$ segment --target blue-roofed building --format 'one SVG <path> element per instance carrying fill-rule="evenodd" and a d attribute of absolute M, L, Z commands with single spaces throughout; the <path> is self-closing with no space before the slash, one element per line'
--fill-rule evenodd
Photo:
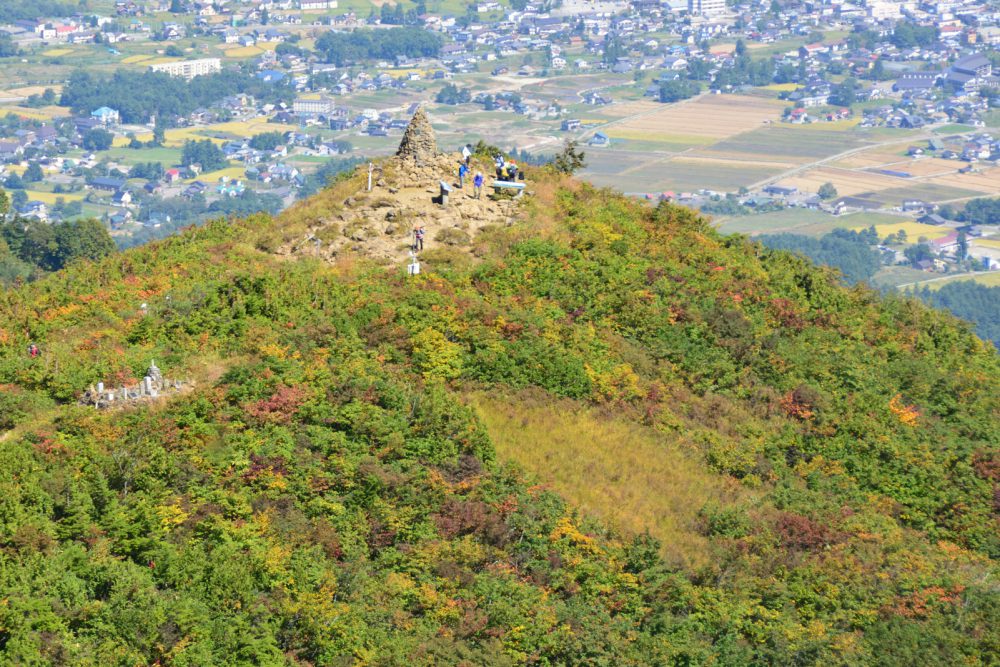
<path fill-rule="evenodd" d="M 596 132 L 592 138 L 588 141 L 588 145 L 598 147 L 602 147 L 610 145 L 610 139 L 607 135 L 602 132 Z"/>
<path fill-rule="evenodd" d="M 257 78 L 261 79 L 266 83 L 278 83 L 284 80 L 287 75 L 283 72 L 275 70 L 266 69 L 261 71 L 256 74 Z"/>
<path fill-rule="evenodd" d="M 120 122 L 120 115 L 118 111 L 105 106 L 103 106 L 90 113 L 91 117 L 96 120 L 105 127 L 110 127 L 118 125 Z"/>

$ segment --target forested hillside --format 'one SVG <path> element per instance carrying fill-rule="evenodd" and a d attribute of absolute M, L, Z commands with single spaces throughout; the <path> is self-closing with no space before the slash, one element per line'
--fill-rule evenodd
<path fill-rule="evenodd" d="M 696 212 L 664 203 L 654 209 L 538 169 L 516 224 L 481 231 L 469 250 L 430 249 L 418 277 L 346 254 L 333 264 L 267 253 L 311 215 L 335 215 L 364 176 L 343 181 L 281 215 L 218 223 L 60 272 L 0 295 L 0 519 L 0 651 L 12 664 L 565 665 L 988 665 L 1000 662 L 1000 523 L 1000 357 L 964 324 L 911 299 L 884 298 L 864 287 L 844 288 L 834 273 L 738 236 L 720 237 Z M 76 404 L 82 391 L 100 380 L 114 387 L 136 381 L 153 360 L 169 375 L 195 381 L 171 398 L 111 411 Z M 615 518 L 585 486 L 611 490 L 630 485 L 637 518 Z M 660 488 L 652 475 L 673 471 L 677 488 Z M 39 343 L 41 357 L 25 355 L 28 341 Z M 534 460 L 529 447 L 551 447 Z"/>

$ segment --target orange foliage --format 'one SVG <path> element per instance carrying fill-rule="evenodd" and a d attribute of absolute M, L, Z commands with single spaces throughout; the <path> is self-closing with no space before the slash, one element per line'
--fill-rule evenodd
<path fill-rule="evenodd" d="M 948 589 L 937 586 L 931 586 L 915 592 L 901 599 L 887 611 L 908 618 L 927 618 L 934 609 L 947 605 L 953 605 L 961 601 L 961 594 L 965 589 L 964 585 L 956 585 Z"/>
<path fill-rule="evenodd" d="M 902 403 L 901 394 L 897 394 L 890 400 L 889 407 L 902 424 L 909 426 L 916 426 L 920 413 L 915 406 L 909 406 Z"/>

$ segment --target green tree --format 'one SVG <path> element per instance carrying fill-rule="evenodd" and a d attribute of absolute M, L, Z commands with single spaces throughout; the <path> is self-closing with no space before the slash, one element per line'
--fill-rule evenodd
<path fill-rule="evenodd" d="M 42 181 L 44 177 L 41 167 L 38 162 L 31 162 L 23 174 L 22 179 L 28 183 L 33 183 Z"/>
<path fill-rule="evenodd" d="M 580 149 L 578 140 L 567 140 L 564 144 L 563 148 L 559 153 L 555 155 L 551 163 L 552 167 L 559 173 L 572 174 L 586 166 L 585 155 L 584 151 Z"/>
<path fill-rule="evenodd" d="M 665 82 L 661 84 L 659 92 L 659 101 L 665 103 L 671 103 L 676 102 L 693 97 L 701 91 L 698 82 L 679 79 Z"/>
<path fill-rule="evenodd" d="M 934 254 L 931 248 L 926 243 L 919 243 L 909 246 L 904 250 L 904 254 L 908 261 L 915 267 L 920 262 L 934 259 Z"/>
<path fill-rule="evenodd" d="M 859 90 L 859 85 L 856 79 L 849 77 L 839 84 L 832 87 L 831 93 L 829 97 L 829 103 L 832 105 L 850 108 L 857 100 L 857 94 Z"/>
<path fill-rule="evenodd" d="M 818 194 L 820 198 L 826 200 L 835 198 L 839 194 L 832 182 L 823 183 L 818 190 Z"/>
<path fill-rule="evenodd" d="M 206 139 L 201 141 L 187 140 L 183 146 L 181 164 L 186 167 L 197 164 L 206 172 L 218 170 L 226 167 L 228 162 L 223 151 L 213 141 Z"/>
<path fill-rule="evenodd" d="M 113 135 L 105 129 L 99 128 L 93 128 L 84 134 L 82 140 L 82 145 L 85 150 L 101 151 L 110 149 L 113 143 Z"/>
<path fill-rule="evenodd" d="M 274 131 L 276 132 L 267 132 L 258 134 L 252 137 L 249 141 L 249 145 L 256 150 L 271 151 L 285 144 L 285 136 L 283 132 Z"/>

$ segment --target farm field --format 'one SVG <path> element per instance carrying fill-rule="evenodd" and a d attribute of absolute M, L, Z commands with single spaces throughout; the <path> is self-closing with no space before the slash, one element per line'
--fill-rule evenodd
<path fill-rule="evenodd" d="M 871 198 L 888 206 L 899 206 L 903 201 L 912 199 L 933 202 L 944 202 L 955 201 L 979 196 L 983 193 L 978 191 L 949 187 L 932 182 L 916 180 L 910 184 L 888 189 L 878 192 Z"/>
<path fill-rule="evenodd" d="M 16 106 L 8 106 L 6 107 L 0 107 L 0 114 L 4 115 L 13 114 L 20 117 L 32 120 L 47 121 L 59 117 L 65 117 L 70 115 L 69 109 L 63 107 L 51 106 L 36 108 L 31 108 Z"/>
<path fill-rule="evenodd" d="M 235 121 L 199 126 L 169 129 L 165 131 L 165 137 L 164 146 L 169 147 L 182 147 L 187 140 L 196 140 L 211 139 L 217 143 L 222 143 L 232 137 L 248 138 L 261 133 L 278 131 L 282 132 L 300 129 L 295 125 L 276 123 L 270 123 L 263 119 L 256 119 L 247 121 Z M 130 140 L 123 136 L 116 136 L 113 147 L 119 148 L 127 146 Z M 136 134 L 138 141 L 148 141 L 152 139 L 152 132 Z"/>
<path fill-rule="evenodd" d="M 86 194 L 80 193 L 56 193 L 32 190 L 27 190 L 26 193 L 28 197 L 29 201 L 34 200 L 40 201 L 48 205 L 53 205 L 60 198 L 67 202 L 83 200 Z"/>
<path fill-rule="evenodd" d="M 836 131 L 804 130 L 801 126 L 773 125 L 768 127 L 761 127 L 717 144 L 712 148 L 713 152 L 742 154 L 746 159 L 756 159 L 761 156 L 768 156 L 772 158 L 791 159 L 803 163 L 832 156 L 849 149 L 864 146 L 866 140 L 849 131 Z"/>
<path fill-rule="evenodd" d="M 908 240 L 912 242 L 922 237 L 928 240 L 932 240 L 946 236 L 954 231 L 953 229 L 924 224 L 913 221 L 907 221 L 903 222 L 898 222 L 878 224 L 874 225 L 880 238 L 883 238 L 891 234 L 897 234 L 901 231 L 905 231 Z M 865 229 L 868 225 L 851 226 L 851 229 L 858 231 Z"/>
<path fill-rule="evenodd" d="M 1000 271 L 992 271 L 967 274 L 963 274 L 952 276 L 932 276 L 929 279 L 927 273 L 921 272 L 921 276 L 924 280 L 914 280 L 912 285 L 907 285 L 919 289 L 926 287 L 932 291 L 936 291 L 948 283 L 962 281 L 973 281 L 989 287 L 1000 287 Z"/>
<path fill-rule="evenodd" d="M 779 182 L 780 186 L 796 187 L 799 191 L 814 193 L 825 183 L 829 182 L 833 184 L 839 196 L 851 196 L 885 190 L 898 187 L 901 179 L 880 174 L 829 167 L 820 167 L 806 171 L 800 175 L 784 179 Z"/>
<path fill-rule="evenodd" d="M 231 166 L 226 168 L 219 170 L 202 174 L 195 178 L 189 179 L 185 182 L 190 183 L 199 180 L 206 183 L 214 183 L 224 177 L 237 180 L 244 179 L 246 175 L 244 166 Z"/>
<path fill-rule="evenodd" d="M 900 266 L 888 266 L 884 267 L 873 277 L 871 281 L 874 287 L 882 289 L 891 288 L 896 288 L 900 286 L 912 284 L 927 279 L 930 274 L 907 266 L 898 265 Z"/>
<path fill-rule="evenodd" d="M 669 105 L 641 102 L 621 105 L 626 108 L 638 105 L 654 104 L 653 109 L 617 124 L 614 131 L 639 132 L 652 139 L 662 135 L 668 137 L 678 135 L 717 140 L 724 139 L 761 126 L 766 121 L 776 121 L 780 118 L 783 105 L 772 101 L 744 96 L 713 96 L 707 95 L 680 103 Z"/>
<path fill-rule="evenodd" d="M 873 225 L 894 224 L 904 220 L 896 216 L 869 212 L 835 216 L 819 211 L 804 209 L 784 209 L 784 210 L 745 216 L 723 217 L 714 221 L 714 226 L 722 233 L 740 233 L 750 235 L 784 233 L 791 233 L 817 237 L 824 235 L 838 228 L 863 229 Z"/>

